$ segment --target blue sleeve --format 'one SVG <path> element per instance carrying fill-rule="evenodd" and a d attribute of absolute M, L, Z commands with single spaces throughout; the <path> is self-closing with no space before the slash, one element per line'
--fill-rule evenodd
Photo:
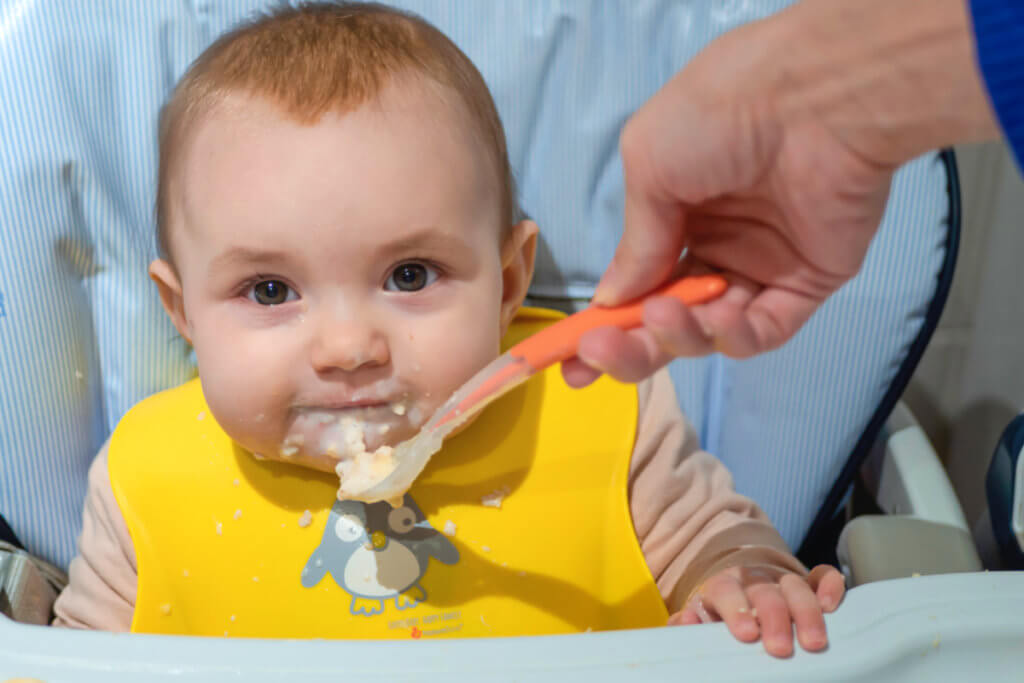
<path fill-rule="evenodd" d="M 1020 0 L 970 0 L 978 61 L 996 115 L 1012 149 L 1019 169 L 1024 173 L 1024 3 Z"/>

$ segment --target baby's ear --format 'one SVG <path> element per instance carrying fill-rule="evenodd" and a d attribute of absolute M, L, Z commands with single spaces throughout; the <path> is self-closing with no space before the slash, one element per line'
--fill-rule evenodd
<path fill-rule="evenodd" d="M 181 283 L 172 265 L 164 259 L 158 259 L 151 262 L 148 271 L 151 278 L 157 286 L 163 307 L 181 336 L 191 345 L 191 339 L 187 319 L 185 315 Z"/>
<path fill-rule="evenodd" d="M 538 226 L 532 220 L 523 220 L 512 227 L 503 244 L 501 254 L 503 282 L 503 292 L 501 306 L 501 334 L 505 334 L 512 319 L 524 300 L 533 274 L 538 231 Z"/>

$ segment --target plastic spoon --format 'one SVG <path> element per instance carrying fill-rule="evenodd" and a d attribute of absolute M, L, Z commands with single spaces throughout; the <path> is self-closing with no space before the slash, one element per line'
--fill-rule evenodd
<path fill-rule="evenodd" d="M 393 454 L 394 470 L 378 483 L 361 491 L 347 491 L 343 479 L 338 498 L 358 500 L 369 503 L 385 500 L 398 502 L 425 467 L 431 456 L 439 450 L 445 437 L 492 402 L 540 371 L 554 364 L 575 357 L 582 334 L 599 327 L 612 326 L 625 330 L 641 326 L 643 318 L 643 303 L 648 298 L 670 296 L 689 306 L 704 303 L 718 297 L 728 287 L 725 279 L 717 275 L 684 277 L 627 304 L 616 307 L 593 306 L 559 321 L 517 344 L 482 369 L 440 406 L 416 436 L 397 445 Z"/>

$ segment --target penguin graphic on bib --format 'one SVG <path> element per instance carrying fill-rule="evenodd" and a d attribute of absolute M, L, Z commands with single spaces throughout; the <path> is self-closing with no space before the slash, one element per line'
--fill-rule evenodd
<path fill-rule="evenodd" d="M 351 614 L 370 616 L 382 613 L 388 600 L 394 600 L 396 609 L 412 608 L 426 599 L 427 595 L 420 582 L 432 557 L 445 564 L 455 564 L 459 559 L 459 552 L 449 540 L 431 526 L 408 493 L 400 507 L 393 508 L 386 502 L 367 504 L 354 501 L 337 501 L 332 507 L 321 542 L 302 570 L 301 583 L 306 588 L 315 587 L 329 572 L 337 585 L 353 597 L 350 606 Z"/>

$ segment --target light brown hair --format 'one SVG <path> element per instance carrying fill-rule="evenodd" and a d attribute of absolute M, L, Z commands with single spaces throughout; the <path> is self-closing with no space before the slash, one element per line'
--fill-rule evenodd
<path fill-rule="evenodd" d="M 325 112 L 350 112 L 375 98 L 394 76 L 409 73 L 426 76 L 450 91 L 468 115 L 494 164 L 501 202 L 502 235 L 520 218 L 514 181 L 508 160 L 504 132 L 492 97 L 480 73 L 465 54 L 441 32 L 417 16 L 373 3 L 314 2 L 276 9 L 238 27 L 220 37 L 195 60 L 175 88 L 160 117 L 158 186 L 156 211 L 158 244 L 163 258 L 170 258 L 168 231 L 170 216 L 170 188 L 193 125 L 229 94 L 242 93 L 265 98 L 299 123 L 315 124 Z"/>

